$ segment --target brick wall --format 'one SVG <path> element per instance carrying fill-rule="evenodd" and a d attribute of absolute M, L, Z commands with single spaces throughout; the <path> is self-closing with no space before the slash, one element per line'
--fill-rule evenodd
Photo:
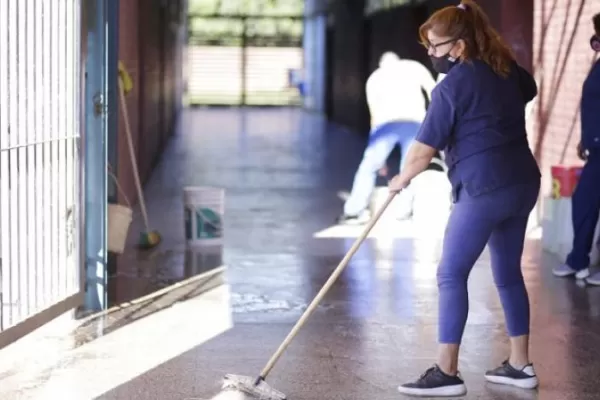
<path fill-rule="evenodd" d="M 501 2 L 501 6 L 498 11 L 499 17 L 498 28 L 503 37 L 511 47 L 515 54 L 518 62 L 532 73 L 533 69 L 533 26 L 534 0 L 505 0 Z"/>
<path fill-rule="evenodd" d="M 179 101 L 178 97 L 177 76 L 180 72 L 175 69 L 177 38 L 177 7 L 182 1 L 172 0 L 168 3 L 157 0 L 121 0 L 119 8 L 119 57 L 126 66 L 133 80 L 133 89 L 127 96 L 127 104 L 133 142 L 136 149 L 137 164 L 142 182 L 148 179 L 169 137 L 173 132 Z M 130 201 L 135 204 L 137 200 L 123 117 L 123 113 L 119 109 L 118 177 L 123 190 Z M 118 200 L 123 204 L 124 200 L 121 195 Z"/>
<path fill-rule="evenodd" d="M 594 54 L 589 47 L 589 39 L 593 32 L 591 19 L 594 14 L 600 12 L 600 2 L 581 0 L 550 2 L 542 0 L 534 0 L 533 25 L 533 67 L 539 87 L 539 94 L 534 111 L 534 119 L 532 141 L 537 155 L 545 174 L 543 192 L 547 193 L 550 187 L 549 169 L 551 165 L 559 163 L 579 163 L 576 154 L 576 146 L 580 137 L 579 103 L 582 85 L 594 59 Z"/>
<path fill-rule="evenodd" d="M 133 81 L 133 90 L 126 95 L 127 108 L 134 146 L 137 150 L 139 146 L 139 121 L 140 117 L 139 108 L 140 81 L 139 62 L 139 45 L 138 27 L 139 17 L 137 0 L 120 1 L 119 12 L 119 58 L 125 65 Z M 119 105 L 119 115 L 118 156 L 118 172 L 119 182 L 129 200 L 134 203 L 137 199 L 128 147 L 125 135 L 125 127 L 122 110 Z M 118 202 L 125 204 L 121 193 Z"/>
<path fill-rule="evenodd" d="M 140 175 L 145 179 L 150 173 L 155 160 L 161 150 L 160 145 L 162 133 L 164 126 L 161 103 L 165 96 L 162 91 L 163 59 L 163 44 L 161 39 L 164 34 L 164 23 L 161 17 L 162 9 L 155 1 L 140 0 L 140 19 L 139 18 L 140 31 L 139 52 L 140 62 L 139 66 L 140 70 L 140 130 L 142 134 L 139 138 L 139 164 Z M 141 6 L 142 1 L 145 6 Z"/>

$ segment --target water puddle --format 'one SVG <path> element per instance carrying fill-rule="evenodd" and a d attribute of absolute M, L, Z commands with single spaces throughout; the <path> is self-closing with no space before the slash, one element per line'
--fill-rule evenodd
<path fill-rule="evenodd" d="M 304 303 L 285 300 L 270 299 L 266 296 L 262 295 L 231 293 L 231 301 L 232 311 L 235 313 L 269 312 L 276 311 L 296 311 L 305 309 L 307 305 Z"/>

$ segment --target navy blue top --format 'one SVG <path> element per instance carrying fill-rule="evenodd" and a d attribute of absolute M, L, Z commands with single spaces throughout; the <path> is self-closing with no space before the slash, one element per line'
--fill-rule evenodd
<path fill-rule="evenodd" d="M 597 60 L 585 81 L 583 86 L 581 102 L 581 140 L 583 147 L 593 153 L 600 153 L 600 60 Z"/>
<path fill-rule="evenodd" d="M 461 63 L 453 67 L 444 79 L 433 90 L 431 103 L 416 140 L 439 150 L 445 150 L 449 177 L 455 197 L 462 188 L 471 196 L 477 196 L 504 187 L 539 180 L 541 175 L 536 161 L 528 145 L 525 123 L 525 105 L 537 95 L 537 87 L 532 75 L 515 63 L 508 77 L 504 78 L 498 75 L 484 62 L 477 60 Z"/>

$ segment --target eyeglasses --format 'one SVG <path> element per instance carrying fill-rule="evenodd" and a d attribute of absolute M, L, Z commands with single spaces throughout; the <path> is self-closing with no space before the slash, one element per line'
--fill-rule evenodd
<path fill-rule="evenodd" d="M 441 46 L 455 42 L 456 42 L 456 39 L 450 39 L 436 44 L 432 43 L 428 43 L 428 48 L 431 49 L 434 54 L 435 54 L 437 53 L 437 49 L 440 45 Z"/>

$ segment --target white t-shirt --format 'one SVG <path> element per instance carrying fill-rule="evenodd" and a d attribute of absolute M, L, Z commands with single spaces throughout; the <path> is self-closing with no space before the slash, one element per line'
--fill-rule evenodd
<path fill-rule="evenodd" d="M 430 98 L 431 93 L 436 83 L 428 69 L 417 61 L 400 59 L 396 61 L 387 63 L 375 70 L 368 79 L 366 85 L 366 95 L 371 115 L 372 125 L 375 126 L 395 120 L 422 122 L 426 112 L 426 102 L 422 91 Z"/>

